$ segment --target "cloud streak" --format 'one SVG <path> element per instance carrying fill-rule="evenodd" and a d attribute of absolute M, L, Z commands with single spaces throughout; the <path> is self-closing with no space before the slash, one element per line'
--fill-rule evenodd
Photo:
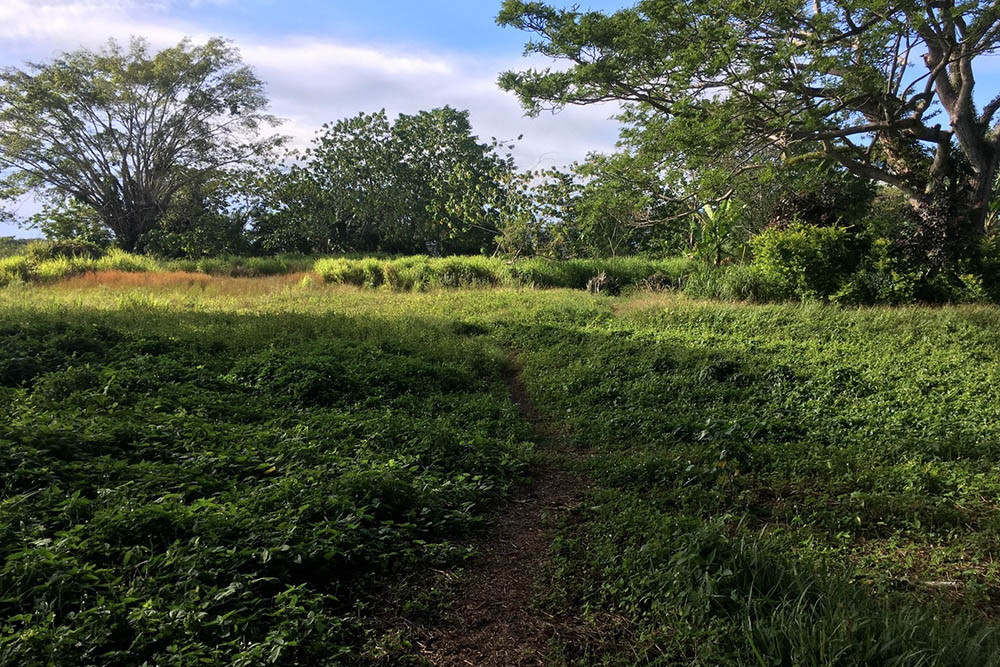
<path fill-rule="evenodd" d="M 273 112 L 289 121 L 284 129 L 299 143 L 307 142 L 321 123 L 384 108 L 392 115 L 447 105 L 470 110 L 474 128 L 483 138 L 526 136 L 516 155 L 526 167 L 547 159 L 564 162 L 582 158 L 588 150 L 611 149 L 616 135 L 616 125 L 607 119 L 617 110 L 614 106 L 567 110 L 556 117 L 525 118 L 517 100 L 497 88 L 495 81 L 500 70 L 524 66 L 517 56 L 485 61 L 480 57 L 459 52 L 374 45 L 338 43 L 313 37 L 223 34 L 236 42 L 246 60 L 268 85 Z M 157 48 L 172 45 L 187 35 L 200 42 L 218 33 L 208 27 L 175 19 L 171 2 L 143 2 L 136 0 L 90 0 L 48 1 L 7 0 L 0 9 L 0 54 L 8 64 L 51 57 L 54 53 L 84 47 L 96 48 L 111 37 L 123 42 L 134 35 L 144 36 Z"/>

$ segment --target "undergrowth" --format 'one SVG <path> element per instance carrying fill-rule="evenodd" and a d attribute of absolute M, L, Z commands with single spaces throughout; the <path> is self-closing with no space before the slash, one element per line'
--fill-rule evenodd
<path fill-rule="evenodd" d="M 505 361 L 499 354 L 442 326 L 362 315 L 190 311 L 148 293 L 127 290 L 96 311 L 78 307 L 40 308 L 8 300 L 0 310 L 0 399 L 6 407 L 0 427 L 0 665 L 187 665 L 341 664 L 359 661 L 379 608 L 370 606 L 376 591 L 409 572 L 454 566 L 469 554 L 462 538 L 479 526 L 481 512 L 501 496 L 526 463 L 529 433 L 506 397 L 500 377 Z"/>

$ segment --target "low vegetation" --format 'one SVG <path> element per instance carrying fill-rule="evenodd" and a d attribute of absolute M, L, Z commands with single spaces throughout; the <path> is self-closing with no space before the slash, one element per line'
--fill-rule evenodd
<path fill-rule="evenodd" d="M 516 286 L 549 288 L 598 289 L 594 279 L 601 275 L 605 291 L 617 291 L 624 287 L 653 286 L 659 289 L 682 287 L 690 267 L 690 262 L 682 258 L 652 260 L 637 257 L 554 261 L 542 259 L 528 259 L 516 261 L 482 257 L 459 257 L 429 258 L 425 256 L 411 256 L 389 260 L 336 258 L 319 260 L 314 269 L 328 283 L 372 287 L 385 286 L 394 290 L 411 291 L 435 287 L 483 287 Z"/>
<path fill-rule="evenodd" d="M 96 290 L 86 281 L 0 291 L 0 397 L 12 408 L 2 416 L 0 664 L 415 664 L 419 626 L 451 604 L 447 586 L 429 572 L 455 572 L 469 552 L 470 537 L 532 459 L 533 435 L 508 398 L 501 379 L 515 353 L 530 396 L 584 455 L 559 462 L 591 478 L 593 490 L 558 530 L 537 603 L 550 614 L 583 618 L 594 630 L 551 646 L 553 664 L 811 664 L 990 665 L 1000 663 L 995 607 L 1000 581 L 996 565 L 997 421 L 1000 316 L 994 306 L 850 310 L 816 304 L 761 306 L 704 303 L 666 292 L 607 298 L 570 290 L 441 290 L 408 295 L 281 279 L 205 278 L 198 284 L 151 281 Z"/>
<path fill-rule="evenodd" d="M 500 375 L 506 360 L 493 349 L 460 336 L 449 326 L 422 321 L 413 314 L 346 316 L 328 308 L 246 311 L 208 300 L 192 310 L 141 291 L 83 296 L 87 307 L 69 306 L 60 299 L 4 297 L 0 315 L 0 398 L 9 408 L 0 420 L 0 461 L 3 467 L 0 521 L 0 664 L 219 664 L 331 664 L 360 657 L 380 580 L 457 563 L 469 553 L 462 540 L 520 472 L 530 452 L 529 433 L 506 398 Z"/>
<path fill-rule="evenodd" d="M 652 664 L 939 665 L 998 664 L 1000 645 L 995 623 L 997 527 L 992 519 L 997 473 L 995 406 L 1000 354 L 993 337 L 1000 320 L 995 309 L 851 311 L 822 306 L 701 305 L 668 295 L 643 297 L 610 306 L 580 301 L 572 315 L 554 312 L 504 327 L 503 336 L 525 349 L 525 379 L 536 402 L 564 424 L 590 455 L 581 465 L 599 484 L 589 504 L 575 514 L 556 543 L 545 589 L 550 612 L 581 614 L 609 627 L 605 644 L 566 646 L 566 655 L 586 664 Z"/>
<path fill-rule="evenodd" d="M 178 272 L 231 277 L 257 277 L 314 272 L 326 283 L 371 287 L 383 287 L 400 291 L 418 291 L 435 288 L 520 286 L 524 287 L 588 289 L 616 292 L 625 287 L 645 286 L 657 289 L 680 288 L 685 282 L 691 263 L 683 258 L 656 260 L 635 257 L 557 261 L 540 259 L 514 261 L 478 256 L 460 256 L 444 257 L 410 256 L 382 259 L 371 257 L 344 256 L 318 259 L 301 255 L 281 255 L 273 257 L 246 257 L 234 256 L 189 260 L 181 259 L 167 260 L 127 253 L 117 249 L 91 254 L 81 251 L 78 245 L 38 243 L 28 247 L 28 253 L 0 259 L 0 287 L 14 283 L 51 282 L 88 273 L 109 272 Z M 598 284 L 591 282 L 603 274 Z"/>

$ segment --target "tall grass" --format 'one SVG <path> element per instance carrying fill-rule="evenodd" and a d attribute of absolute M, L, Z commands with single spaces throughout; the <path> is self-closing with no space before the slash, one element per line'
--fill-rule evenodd
<path fill-rule="evenodd" d="M 316 272 L 325 283 L 388 289 L 401 292 L 422 291 L 433 288 L 477 288 L 512 287 L 585 289 L 591 279 L 602 273 L 618 288 L 646 286 L 659 289 L 683 287 L 692 269 L 691 261 L 685 258 L 651 259 L 639 257 L 596 259 L 578 259 L 559 261 L 537 258 L 514 261 L 480 256 L 454 256 L 433 258 L 421 255 L 392 258 L 343 256 L 319 258 L 301 255 L 281 255 L 273 257 L 251 257 L 227 256 L 212 258 L 164 260 L 114 249 L 99 257 L 64 255 L 53 257 L 23 255 L 0 259 L 0 287 L 16 282 L 52 282 L 92 272 L 165 272 L 241 278 L 262 277 Z"/>
<path fill-rule="evenodd" d="M 619 287 L 646 285 L 659 287 L 680 287 L 690 269 L 690 261 L 684 258 L 656 260 L 638 257 L 599 259 L 580 259 L 557 261 L 535 258 L 515 261 L 479 256 L 458 256 L 439 258 L 414 256 L 395 259 L 374 259 L 324 258 L 315 263 L 314 270 L 328 283 L 354 285 L 364 287 L 384 287 L 399 291 L 417 291 L 435 287 L 492 287 L 505 286 L 584 289 L 590 280 L 602 272 Z"/>
<path fill-rule="evenodd" d="M 24 255 L 0 258 L 0 286 L 5 286 L 11 283 L 18 282 L 26 282 L 35 279 L 36 275 L 34 266 Z"/>
<path fill-rule="evenodd" d="M 299 255 L 281 255 L 273 257 L 251 257 L 227 256 L 215 258 L 163 260 L 143 255 L 128 253 L 119 249 L 113 249 L 101 256 L 67 255 L 48 257 L 43 253 L 27 254 L 0 259 L 0 287 L 16 282 L 52 282 L 91 272 L 122 272 L 133 273 L 148 272 L 197 273 L 213 276 L 236 277 L 261 277 L 302 273 L 311 270 L 316 258 Z"/>

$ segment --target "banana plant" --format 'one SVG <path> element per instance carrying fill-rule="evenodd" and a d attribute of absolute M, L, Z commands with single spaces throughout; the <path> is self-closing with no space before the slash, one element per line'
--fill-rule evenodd
<path fill-rule="evenodd" d="M 729 199 L 716 206 L 706 205 L 690 218 L 690 241 L 693 258 L 718 266 L 728 259 L 732 258 L 736 245 L 734 237 L 743 207 L 732 203 Z"/>

